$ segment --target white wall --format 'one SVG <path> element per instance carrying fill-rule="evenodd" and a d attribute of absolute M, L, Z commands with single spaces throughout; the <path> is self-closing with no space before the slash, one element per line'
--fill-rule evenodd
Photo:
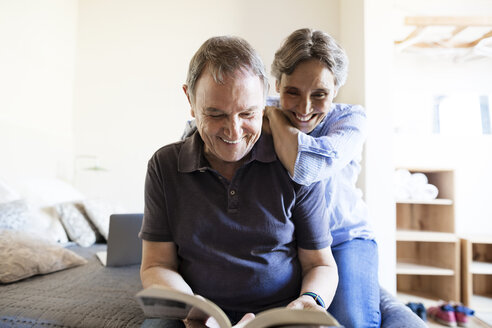
<path fill-rule="evenodd" d="M 492 135 L 467 135 L 458 130 L 452 135 L 432 135 L 430 126 L 432 121 L 432 96 L 437 95 L 453 95 L 461 93 L 492 94 L 492 58 L 457 63 L 450 60 L 442 60 L 431 58 L 410 56 L 401 54 L 395 62 L 395 103 L 398 107 L 395 111 L 398 121 L 396 127 L 400 133 L 395 134 L 394 142 L 395 156 L 395 164 L 399 167 L 436 167 L 451 168 L 455 170 L 455 210 L 456 232 L 460 234 L 475 233 L 492 233 L 492 206 L 490 200 L 490 190 L 492 182 Z M 469 108 L 462 108 L 462 115 L 467 116 Z"/>
<path fill-rule="evenodd" d="M 79 2 L 78 35 L 75 94 L 75 154 L 98 155 L 101 165 L 109 170 L 98 176 L 98 195 L 120 202 L 130 210 L 143 211 L 143 187 L 147 160 L 159 147 L 179 139 L 185 122 L 189 117 L 189 106 L 181 89 L 186 77 L 188 63 L 193 54 L 206 39 L 214 35 L 232 34 L 244 37 L 258 50 L 269 70 L 273 55 L 283 38 L 295 29 L 308 26 L 321 29 L 338 36 L 338 1 L 313 0 L 307 1 L 284 0 L 266 1 L 259 0 L 243 1 L 231 1 L 227 0 L 174 2 L 164 1 L 135 1 L 85 0 Z M 78 187 L 88 191 L 89 187 L 81 183 Z"/>
<path fill-rule="evenodd" d="M 322 29 L 337 38 L 348 51 L 351 62 L 349 81 L 336 101 L 365 104 L 373 124 L 366 160 L 368 167 L 362 181 L 371 195 L 366 194 L 376 229 L 385 228 L 378 233 L 384 272 L 382 276 L 390 290 L 394 258 L 391 225 L 394 221 L 392 207 L 385 207 L 386 193 L 379 193 L 377 177 L 386 167 L 378 165 L 378 160 L 385 161 L 388 153 L 378 158 L 379 143 L 386 140 L 384 130 L 378 131 L 379 118 L 386 125 L 386 107 L 380 103 L 385 97 L 385 91 L 366 86 L 369 82 L 380 86 L 385 75 L 379 77 L 367 61 L 384 64 L 384 57 L 378 58 L 378 47 L 388 40 L 377 38 L 385 24 L 379 17 L 388 4 L 366 5 L 364 0 L 270 0 L 231 1 L 227 0 L 174 2 L 162 1 L 109 0 L 55 1 L 0 0 L 0 44 L 10 51 L 0 53 L 0 66 L 8 74 L 0 74 L 2 90 L 7 90 L 8 97 L 0 97 L 1 146 L 15 156 L 11 162 L 0 161 L 1 165 L 21 174 L 32 171 L 71 179 L 74 158 L 87 155 L 99 157 L 99 164 L 109 170 L 105 172 L 77 171 L 77 187 L 90 196 L 102 196 L 131 211 L 143 211 L 143 186 L 147 160 L 160 146 L 178 140 L 186 120 L 190 118 L 186 99 L 180 87 L 185 81 L 188 61 L 203 41 L 214 35 L 233 34 L 245 37 L 259 52 L 269 70 L 274 53 L 284 38 L 296 28 L 309 27 Z"/>
<path fill-rule="evenodd" d="M 341 4 L 340 21 L 340 41 L 346 50 L 350 60 L 350 73 L 347 83 L 342 89 L 336 100 L 342 102 L 362 104 L 366 109 L 368 118 L 368 135 L 364 150 L 363 171 L 360 178 L 359 185 L 363 188 L 369 211 L 369 217 L 375 231 L 379 249 L 379 277 L 381 285 L 392 293 L 396 290 L 396 272 L 395 211 L 392 190 L 392 177 L 393 171 L 391 134 L 392 136 L 392 119 L 390 103 L 387 96 L 390 84 L 392 53 L 392 38 L 387 27 L 387 21 L 380 18 L 391 16 L 392 2 L 387 0 L 374 1 L 360 0 L 343 0 Z"/>
<path fill-rule="evenodd" d="M 41 177 L 58 177 L 69 179 L 72 165 L 73 128 L 72 121 L 73 106 L 72 99 L 74 71 L 77 1 L 63 0 L 46 0 L 42 2 L 34 0 L 18 0 L 14 1 L 0 0 L 0 147 L 1 151 L 0 168 L 0 179 L 16 181 L 20 177 L 32 176 Z"/>
<path fill-rule="evenodd" d="M 454 95 L 462 93 L 492 94 L 492 58 L 472 59 L 468 57 L 444 56 L 434 53 L 420 54 L 396 53 L 394 62 L 393 97 L 395 122 L 394 149 L 394 159 L 396 167 L 434 167 L 451 168 L 455 170 L 455 208 L 456 232 L 460 234 L 477 233 L 492 233 L 492 208 L 490 196 L 492 182 L 492 136 L 467 135 L 458 130 L 452 136 L 431 135 L 432 113 L 432 97 L 436 95 Z M 412 4 L 398 0 L 396 8 L 400 13 L 415 14 L 470 15 L 492 15 L 492 2 L 480 0 L 466 1 L 418 1 Z M 467 115 L 468 108 L 462 108 L 462 115 Z"/>

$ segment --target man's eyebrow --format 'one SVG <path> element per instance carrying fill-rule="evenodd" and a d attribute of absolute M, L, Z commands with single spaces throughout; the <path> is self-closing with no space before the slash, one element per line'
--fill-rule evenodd
<path fill-rule="evenodd" d="M 203 110 L 209 113 L 223 113 L 224 111 L 220 109 L 213 107 L 208 107 Z M 257 105 L 253 105 L 253 106 L 243 109 L 240 112 L 254 111 L 258 109 L 259 108 Z"/>
<path fill-rule="evenodd" d="M 214 113 L 222 113 L 223 111 L 217 108 L 213 107 L 209 107 L 205 108 L 206 113 L 207 112 Z"/>
<path fill-rule="evenodd" d="M 255 105 L 252 106 L 248 108 L 246 108 L 243 110 L 241 111 L 254 111 L 258 109 L 259 107 Z"/>

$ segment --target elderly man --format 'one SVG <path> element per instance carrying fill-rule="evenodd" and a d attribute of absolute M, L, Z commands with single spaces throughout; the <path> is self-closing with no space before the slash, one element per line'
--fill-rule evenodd
<path fill-rule="evenodd" d="M 263 63 L 252 47 L 245 40 L 235 37 L 215 37 L 206 41 L 191 60 L 186 84 L 183 88 L 190 103 L 192 116 L 196 119 L 197 131 L 190 138 L 160 148 L 149 161 L 145 189 L 145 203 L 144 220 L 140 234 L 143 241 L 143 253 L 141 275 L 143 286 L 158 284 L 206 297 L 221 307 L 234 323 L 246 315 L 245 320 L 260 311 L 279 306 L 325 309 L 332 300 L 338 282 L 337 269 L 330 248 L 331 241 L 325 209 L 322 185 L 301 186 L 293 182 L 275 154 L 271 136 L 261 134 L 263 112 L 268 85 Z"/>

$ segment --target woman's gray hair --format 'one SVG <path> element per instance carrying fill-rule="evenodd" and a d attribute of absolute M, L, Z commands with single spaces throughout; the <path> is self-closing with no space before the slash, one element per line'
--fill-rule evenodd
<path fill-rule="evenodd" d="M 348 67 L 348 58 L 344 50 L 336 41 L 333 37 L 322 31 L 305 28 L 294 31 L 289 35 L 275 54 L 274 60 L 271 67 L 273 76 L 280 82 L 282 74 L 291 75 L 299 63 L 312 59 L 316 59 L 325 64 L 334 76 L 335 87 L 339 88 L 346 82 Z"/>
<path fill-rule="evenodd" d="M 263 83 L 264 87 L 264 99 L 268 93 L 269 85 L 266 70 L 262 60 L 252 46 L 245 40 L 239 37 L 231 36 L 220 36 L 210 38 L 200 47 L 191 60 L 189 66 L 186 83 L 188 87 L 188 95 L 193 104 L 195 100 L 196 84 L 200 76 L 206 67 L 208 68 L 217 83 L 223 84 L 226 76 L 240 69 L 250 71 L 259 77 Z"/>

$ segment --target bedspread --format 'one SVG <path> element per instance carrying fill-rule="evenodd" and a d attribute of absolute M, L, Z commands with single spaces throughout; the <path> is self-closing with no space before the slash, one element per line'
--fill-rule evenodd
<path fill-rule="evenodd" d="M 123 267 L 103 267 L 95 255 L 96 251 L 104 250 L 107 245 L 95 245 L 88 248 L 75 247 L 70 248 L 88 260 L 87 264 L 66 270 L 42 276 L 35 276 L 19 282 L 0 286 L 0 328 L 26 327 L 40 327 L 57 328 L 62 327 L 83 328 L 116 327 L 120 328 L 129 327 L 140 327 L 145 318 L 134 296 L 142 288 L 139 276 L 139 265 Z M 425 328 L 425 323 L 407 307 L 382 288 L 381 295 L 382 328 L 416 327 Z"/>
<path fill-rule="evenodd" d="M 35 276 L 19 282 L 4 285 L 0 285 L 0 328 L 15 327 L 91 327 L 138 327 L 144 322 L 144 314 L 133 296 L 142 288 L 139 275 L 139 265 L 120 267 L 103 267 L 94 253 L 105 249 L 106 245 L 98 244 L 88 248 L 74 247 L 69 248 L 87 259 L 88 263 L 81 266 L 41 276 Z"/>

